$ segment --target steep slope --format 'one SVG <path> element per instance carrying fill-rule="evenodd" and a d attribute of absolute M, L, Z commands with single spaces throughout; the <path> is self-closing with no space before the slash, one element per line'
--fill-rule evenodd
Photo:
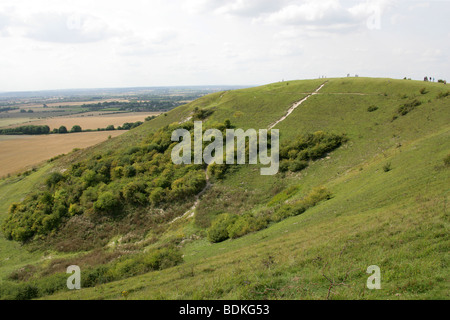
<path fill-rule="evenodd" d="M 123 291 L 128 290 L 130 298 L 233 298 L 246 299 L 277 298 L 314 299 L 337 298 L 363 299 L 368 298 L 444 298 L 449 289 L 445 280 L 448 274 L 448 183 L 450 179 L 449 169 L 444 160 L 450 152 L 449 125 L 450 116 L 448 90 L 444 85 L 401 80 L 356 78 L 352 79 L 329 79 L 320 91 L 308 98 L 274 128 L 280 129 L 282 143 L 288 143 L 300 135 L 322 131 L 337 135 L 346 134 L 348 141 L 327 156 L 309 163 L 308 167 L 298 172 L 286 171 L 273 176 L 261 176 L 257 167 L 247 165 L 230 168 L 222 179 L 216 179 L 200 200 L 193 217 L 185 216 L 169 224 L 156 234 L 150 232 L 128 242 L 122 241 L 128 234 L 114 237 L 105 250 L 112 256 L 114 252 L 152 250 L 174 245 L 185 255 L 180 265 L 75 292 L 61 291 L 51 298 L 120 298 Z M 267 128 L 285 115 L 292 106 L 316 90 L 325 81 L 321 80 L 291 81 L 255 88 L 213 94 L 171 111 L 121 137 L 111 140 L 99 147 L 68 156 L 53 165 L 64 168 L 81 159 L 89 159 L 93 153 L 106 154 L 114 150 L 127 150 L 148 137 L 149 133 L 174 123 L 181 123 L 205 110 L 204 126 L 214 126 L 228 119 L 238 128 Z M 318 186 L 331 192 L 331 199 L 316 203 L 300 215 L 288 215 L 234 239 L 218 243 L 208 241 L 207 232 L 215 220 L 225 213 L 249 218 L 245 222 L 276 216 L 289 205 L 305 201 Z M 365 286 L 368 275 L 364 273 L 369 265 L 379 265 L 382 273 L 382 290 L 367 290 Z M 79 253 L 59 254 L 61 264 L 83 262 Z M 21 263 L 17 261 L 1 268 L 3 279 Z M 25 264 L 33 264 L 40 273 L 47 268 L 30 257 Z M 98 271 L 94 263 L 85 267 Z M 404 114 L 404 105 L 413 106 Z M 184 203 L 188 209 L 193 201 Z M 116 255 L 105 261 L 115 261 Z M 38 289 L 43 283 L 35 283 Z"/>

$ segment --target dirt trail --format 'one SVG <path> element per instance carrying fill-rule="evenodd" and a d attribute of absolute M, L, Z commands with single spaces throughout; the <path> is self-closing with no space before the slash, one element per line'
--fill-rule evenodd
<path fill-rule="evenodd" d="M 324 83 L 312 93 L 311 93 L 301 100 L 295 103 L 291 106 L 287 112 L 287 114 L 271 125 L 269 126 L 269 130 L 273 128 L 278 124 L 284 120 L 299 106 L 306 101 L 312 96 L 318 94 L 319 91 L 323 88 L 326 83 L 326 82 Z"/>
<path fill-rule="evenodd" d="M 199 203 L 201 196 L 209 189 L 211 185 L 209 177 L 207 171 L 207 167 L 205 170 L 206 182 L 206 184 L 202 191 L 195 196 L 195 201 L 192 207 L 182 215 L 173 219 L 169 224 L 171 224 L 180 219 L 185 217 L 189 218 L 193 217 L 195 213 L 195 209 L 196 209 Z"/>

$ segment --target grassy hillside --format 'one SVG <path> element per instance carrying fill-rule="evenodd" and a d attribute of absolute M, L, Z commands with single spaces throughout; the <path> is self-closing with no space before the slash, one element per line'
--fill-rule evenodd
<path fill-rule="evenodd" d="M 291 143 L 301 136 L 319 131 L 348 137 L 341 146 L 316 160 L 308 160 L 306 169 L 280 172 L 274 176 L 261 176 L 258 166 L 247 165 L 227 168 L 221 177 L 211 177 L 212 186 L 203 192 L 191 216 L 189 209 L 196 198 L 192 195 L 173 205 L 125 205 L 124 217 L 99 220 L 101 228 L 86 229 L 89 234 L 107 236 L 101 241 L 92 241 L 92 246 L 63 252 L 57 248 L 61 241 L 72 240 L 68 226 L 76 219 L 90 220 L 88 213 L 71 218 L 46 236 L 29 241 L 23 245 L 1 238 L 0 265 L 1 293 L 2 298 L 123 299 L 122 291 L 127 291 L 127 299 L 441 299 L 448 298 L 449 250 L 449 195 L 450 115 L 449 88 L 442 84 L 389 79 L 346 78 L 283 82 L 255 88 L 215 93 L 173 110 L 97 147 L 72 153 L 40 169 L 28 176 L 1 181 L 0 220 L 5 220 L 11 203 L 20 201 L 53 172 L 71 168 L 74 163 L 96 163 L 93 159 L 119 156 L 132 148 L 146 145 L 170 129 L 204 115 L 204 127 L 219 126 L 228 118 L 235 127 L 262 129 L 284 116 L 291 105 L 313 92 L 326 81 L 325 86 L 315 95 L 311 96 L 274 128 L 280 130 L 282 146 Z M 65 290 L 65 265 L 80 264 L 85 282 L 82 291 Z M 214 243 L 208 236 L 224 217 L 232 217 L 230 239 Z M 381 270 L 381 290 L 368 290 L 366 268 L 377 264 Z M 106 185 L 119 185 L 146 179 L 148 188 L 154 188 L 147 172 L 130 180 L 113 180 Z M 152 218 L 160 212 L 159 225 L 141 223 Z M 166 192 L 176 192 L 179 182 L 172 181 Z M 182 177 L 190 170 L 176 167 L 173 172 Z M 145 153 L 133 163 L 146 164 Z M 160 166 L 170 165 L 161 160 Z"/>

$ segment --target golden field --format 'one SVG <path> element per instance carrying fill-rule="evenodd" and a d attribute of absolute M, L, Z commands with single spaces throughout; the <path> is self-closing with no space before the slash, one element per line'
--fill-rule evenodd
<path fill-rule="evenodd" d="M 23 125 L 48 125 L 51 129 L 58 128 L 61 126 L 65 126 L 69 130 L 75 125 L 81 126 L 83 130 L 88 129 L 106 128 L 109 125 L 114 125 L 115 128 L 122 125 L 127 122 L 135 122 L 140 121 L 144 122 L 146 117 L 161 114 L 157 112 L 140 112 L 100 114 L 99 112 L 92 112 L 76 115 L 55 117 L 49 118 L 18 122 L 10 127 L 15 127 Z"/>
<path fill-rule="evenodd" d="M 0 136 L 0 177 L 15 173 L 31 167 L 58 155 L 72 151 L 75 148 L 85 148 L 99 143 L 108 139 L 108 136 L 115 137 L 127 131 L 110 131 L 88 132 L 64 134 L 41 135 L 31 136 L 27 135 L 21 136 Z"/>

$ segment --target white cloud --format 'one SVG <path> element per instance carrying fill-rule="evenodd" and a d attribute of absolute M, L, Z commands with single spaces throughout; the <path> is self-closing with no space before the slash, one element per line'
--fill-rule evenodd
<path fill-rule="evenodd" d="M 34 14 L 25 21 L 24 24 L 26 30 L 24 36 L 40 41 L 62 43 L 81 43 L 101 41 L 113 35 L 114 33 L 103 20 L 92 15 L 77 13 L 64 13 L 44 12 Z"/>
<path fill-rule="evenodd" d="M 5 36 L 9 34 L 7 30 L 8 25 L 9 27 L 10 20 L 9 16 L 4 14 L 1 11 L 0 14 L 0 36 Z"/>
<path fill-rule="evenodd" d="M 279 1 L 267 0 L 236 0 L 232 1 L 228 1 L 224 6 L 223 4 L 216 9 L 215 12 L 221 14 L 226 14 L 242 16 L 251 16 L 253 17 L 258 16 L 263 13 L 272 12 L 277 10 L 283 6 L 286 1 L 278 0 Z"/>
<path fill-rule="evenodd" d="M 174 29 L 160 28 L 152 30 L 144 36 L 134 34 L 131 32 L 124 34 L 118 39 L 117 52 L 122 55 L 131 56 L 147 56 L 166 53 L 176 48 L 178 34 Z"/>
<path fill-rule="evenodd" d="M 266 22 L 276 24 L 306 24 L 331 23 L 333 24 L 338 22 L 347 21 L 349 17 L 348 13 L 344 9 L 337 0 L 325 0 L 323 1 L 309 1 L 299 5 L 295 4 L 289 5 L 274 13 L 272 13 L 262 20 Z"/>
<path fill-rule="evenodd" d="M 388 0 L 372 0 L 355 3 L 351 1 L 350 5 L 346 2 L 342 3 L 338 0 L 328 0 L 318 1 L 308 0 L 300 3 L 290 4 L 275 12 L 263 15 L 253 21 L 267 23 L 271 25 L 291 25 L 303 26 L 310 30 L 316 30 L 332 32 L 347 32 L 359 27 L 367 27 L 370 29 L 380 29 L 380 24 L 381 14 L 391 5 L 392 1 Z"/>

